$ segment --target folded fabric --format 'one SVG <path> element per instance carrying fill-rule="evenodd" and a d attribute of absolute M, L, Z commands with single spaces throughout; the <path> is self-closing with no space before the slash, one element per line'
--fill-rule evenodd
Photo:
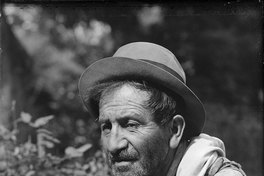
<path fill-rule="evenodd" d="M 206 134 L 203 133 L 196 137 L 195 137 L 191 140 L 189 145 L 178 167 L 176 176 L 204 176 L 207 170 L 208 170 L 218 157 L 225 157 L 225 150 L 224 143 L 219 139 L 215 137 L 210 136 Z"/>

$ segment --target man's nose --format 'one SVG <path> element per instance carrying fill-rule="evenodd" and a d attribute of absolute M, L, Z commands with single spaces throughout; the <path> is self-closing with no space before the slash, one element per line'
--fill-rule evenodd
<path fill-rule="evenodd" d="M 118 128 L 112 128 L 111 133 L 109 137 L 108 144 L 107 149 L 108 147 L 109 152 L 114 153 L 120 150 L 122 150 L 126 148 L 127 148 L 128 143 L 127 139 L 125 139 L 124 135 L 123 135 L 121 130 Z"/>

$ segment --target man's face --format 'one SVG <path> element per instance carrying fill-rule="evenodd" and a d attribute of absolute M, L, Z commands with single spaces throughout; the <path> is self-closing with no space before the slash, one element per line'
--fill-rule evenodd
<path fill-rule="evenodd" d="M 144 108 L 144 104 L 148 99 L 149 96 L 147 92 L 138 90 L 128 85 L 125 85 L 106 95 L 101 99 L 99 107 L 99 122 L 101 126 L 101 138 L 104 151 L 107 157 L 107 161 L 112 170 L 113 176 L 149 176 L 153 175 L 164 168 L 170 162 L 167 156 L 170 149 L 169 144 L 170 134 L 168 128 L 162 127 L 155 123 L 152 115 L 149 110 Z"/>

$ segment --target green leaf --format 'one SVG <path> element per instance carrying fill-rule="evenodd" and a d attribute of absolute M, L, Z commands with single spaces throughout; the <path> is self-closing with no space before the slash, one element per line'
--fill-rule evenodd
<path fill-rule="evenodd" d="M 82 157 L 83 156 L 83 152 L 78 151 L 76 148 L 72 147 L 68 147 L 65 149 L 65 153 L 69 158 Z"/>
<path fill-rule="evenodd" d="M 23 112 L 21 112 L 21 116 L 20 114 L 21 120 L 22 122 L 30 124 L 29 123 L 31 122 L 32 118 L 32 117 L 29 113 Z"/>
<path fill-rule="evenodd" d="M 54 116 L 53 115 L 49 115 L 49 116 L 42 117 L 36 120 L 32 125 L 32 126 L 36 128 L 46 125 L 50 120 L 54 118 Z"/>
<path fill-rule="evenodd" d="M 83 145 L 77 149 L 78 151 L 83 153 L 88 150 L 92 147 L 92 144 L 88 143 L 88 144 Z"/>

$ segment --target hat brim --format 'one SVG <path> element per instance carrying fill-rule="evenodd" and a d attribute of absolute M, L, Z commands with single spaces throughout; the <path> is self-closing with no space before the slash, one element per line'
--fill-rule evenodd
<path fill-rule="evenodd" d="M 167 71 L 153 64 L 144 61 L 121 57 L 109 57 L 100 60 L 90 65 L 84 72 L 81 77 L 79 81 L 79 91 L 81 98 L 89 112 L 93 115 L 96 115 L 98 110 L 93 109 L 90 101 L 91 93 L 88 88 L 104 82 L 123 79 L 136 79 L 145 80 L 153 84 L 166 89 L 182 97 L 185 103 L 185 111 L 187 114 L 188 122 L 193 134 L 191 135 L 199 135 L 203 128 L 205 120 L 205 111 L 203 106 L 201 102 L 197 96 L 180 80 L 176 77 Z"/>

